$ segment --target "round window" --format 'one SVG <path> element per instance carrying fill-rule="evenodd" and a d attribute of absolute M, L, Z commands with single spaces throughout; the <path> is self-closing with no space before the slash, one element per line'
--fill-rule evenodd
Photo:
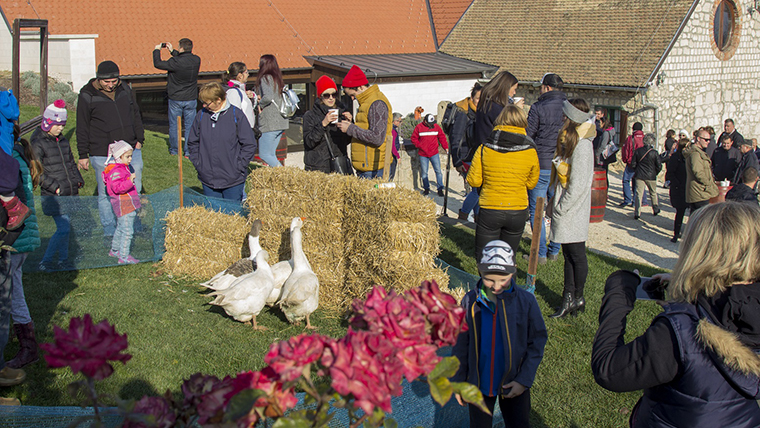
<path fill-rule="evenodd" d="M 712 46 L 717 57 L 723 60 L 728 60 L 734 53 L 738 47 L 740 26 L 738 17 L 738 10 L 733 0 L 716 0 L 714 7 L 713 38 Z"/>

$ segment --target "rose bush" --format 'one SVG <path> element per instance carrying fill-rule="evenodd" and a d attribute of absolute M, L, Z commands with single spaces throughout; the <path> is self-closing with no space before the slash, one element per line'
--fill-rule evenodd
<path fill-rule="evenodd" d="M 442 358 L 436 355 L 438 347 L 454 345 L 459 334 L 467 329 L 464 311 L 451 296 L 441 292 L 436 283 L 426 281 L 419 287 L 401 295 L 377 285 L 363 302 L 358 298 L 352 303 L 353 313 L 347 334 L 339 340 L 317 334 L 302 334 L 272 345 L 265 357 L 266 367 L 259 371 L 250 371 L 220 379 L 198 373 L 186 380 L 181 387 L 183 399 L 176 402 L 169 391 L 163 397 L 144 397 L 136 403 L 121 406 L 120 412 L 126 416 L 125 427 L 178 426 L 251 427 L 267 418 L 278 419 L 276 426 L 325 427 L 332 416 L 328 412 L 331 407 L 346 408 L 352 426 L 378 427 L 384 423 L 386 413 L 391 413 L 391 397 L 402 395 L 402 378 L 412 381 L 426 375 L 434 399 L 443 406 L 455 391 L 467 400 L 483 407 L 482 396 L 476 387 L 463 383 L 450 383 L 447 378 L 452 376 L 459 364 L 454 357 Z M 51 367 L 69 366 L 76 372 L 81 371 L 89 381 L 93 405 L 98 407 L 92 379 L 103 379 L 114 371 L 107 361 L 127 361 L 131 356 L 119 353 L 126 348 L 126 335 L 119 336 L 105 320 L 95 326 L 87 314 L 83 320 L 72 319 L 68 334 L 56 326 L 55 343 L 42 346 L 50 353 L 46 357 Z M 296 410 L 295 387 L 302 389 L 315 407 Z M 326 377 L 329 382 L 314 384 L 311 373 Z"/>

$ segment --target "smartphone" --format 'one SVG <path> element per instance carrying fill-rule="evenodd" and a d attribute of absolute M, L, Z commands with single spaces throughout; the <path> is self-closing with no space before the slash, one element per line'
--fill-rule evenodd
<path fill-rule="evenodd" d="M 167 43 L 161 43 L 161 47 L 164 48 L 168 47 L 167 46 Z"/>
<path fill-rule="evenodd" d="M 654 279 L 650 277 L 640 277 L 640 282 L 636 289 L 636 298 L 639 300 L 665 300 L 665 290 L 667 283 L 663 284 L 659 279 Z"/>

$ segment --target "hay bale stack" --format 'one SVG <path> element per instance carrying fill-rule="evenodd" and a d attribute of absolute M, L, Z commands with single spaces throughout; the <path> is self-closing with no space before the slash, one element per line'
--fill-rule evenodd
<path fill-rule="evenodd" d="M 439 253 L 439 226 L 435 216 L 436 208 L 434 202 L 414 191 L 403 188 L 382 189 L 373 187 L 384 181 L 352 179 L 346 183 L 345 200 L 346 207 L 356 207 L 346 210 L 343 223 L 346 240 L 348 267 L 346 278 L 344 304 L 350 303 L 353 298 L 365 296 L 376 283 L 399 292 L 418 286 L 423 280 L 433 279 L 443 286 L 448 285 L 448 276 L 434 265 L 434 259 Z"/>
<path fill-rule="evenodd" d="M 250 224 L 246 218 L 239 215 L 230 215 L 197 206 L 179 208 L 168 213 L 165 219 L 166 223 L 165 252 L 162 263 L 170 273 L 180 276 L 187 275 L 201 279 L 208 279 L 242 257 L 247 257 L 247 234 L 250 229 Z"/>
<path fill-rule="evenodd" d="M 245 204 L 250 211 L 251 218 L 260 218 L 264 226 L 260 235 L 261 246 L 271 254 L 270 263 L 289 259 L 291 255 L 289 236 L 289 227 L 293 217 L 304 217 L 303 236 L 303 249 L 315 273 L 320 281 L 320 306 L 330 307 L 333 296 L 342 292 L 345 275 L 344 236 L 342 224 L 343 220 L 343 197 L 345 177 L 289 167 L 282 168 L 262 168 L 255 171 L 248 177 L 249 191 Z"/>

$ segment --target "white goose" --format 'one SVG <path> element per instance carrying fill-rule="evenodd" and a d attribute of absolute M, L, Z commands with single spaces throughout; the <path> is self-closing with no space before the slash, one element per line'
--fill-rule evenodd
<path fill-rule="evenodd" d="M 248 274 L 254 271 L 254 260 L 259 251 L 262 251 L 259 241 L 259 234 L 262 228 L 262 222 L 257 218 L 253 223 L 250 231 L 247 237 L 250 254 L 248 258 L 239 259 L 223 271 L 216 275 L 208 281 L 200 284 L 200 285 L 213 290 L 224 290 L 230 287 L 234 281 L 243 275 Z"/>
<path fill-rule="evenodd" d="M 291 259 L 281 261 L 273 265 L 272 268 L 274 279 L 275 287 L 272 293 L 267 300 L 266 304 L 271 307 L 275 305 L 280 300 L 282 288 L 285 282 L 291 274 L 293 270 L 293 266 L 294 262 L 293 257 L 294 252 L 292 251 L 294 238 L 298 240 L 300 246 L 302 237 L 300 233 L 294 237 L 293 232 L 295 228 L 300 228 L 299 221 L 302 226 L 302 218 L 296 217 L 291 222 L 290 228 L 291 248 Z"/>
<path fill-rule="evenodd" d="M 303 224 L 303 218 L 294 218 L 291 224 L 291 245 L 293 264 L 292 272 L 283 285 L 281 298 L 279 304 L 289 322 L 297 323 L 306 318 L 306 328 L 312 329 L 316 328 L 311 325 L 309 317 L 318 308 L 319 294 L 319 282 L 308 261 L 303 251 L 302 244 L 302 235 L 301 228 Z"/>
<path fill-rule="evenodd" d="M 240 277 L 227 289 L 209 293 L 216 298 L 210 304 L 222 307 L 229 316 L 238 321 L 243 322 L 252 321 L 254 330 L 263 330 L 267 328 L 257 326 L 256 316 L 261 312 L 269 295 L 274 287 L 274 281 L 271 269 L 268 263 L 268 253 L 262 249 L 256 256 L 257 269 L 253 272 Z"/>

